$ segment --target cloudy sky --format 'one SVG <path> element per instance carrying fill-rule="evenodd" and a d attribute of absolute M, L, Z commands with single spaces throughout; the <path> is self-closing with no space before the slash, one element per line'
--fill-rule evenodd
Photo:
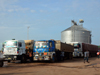
<path fill-rule="evenodd" d="M 6 40 L 12 39 L 14 38 L 20 40 L 20 39 L 25 40 L 27 40 L 27 27 L 30 26 L 29 31 L 29 39 L 39 40 L 44 39 L 50 39 L 61 40 L 61 31 L 62 31 L 70 27 L 71 25 L 71 20 L 76 20 L 74 21 L 79 22 L 79 19 L 83 19 L 84 20 L 83 27 L 91 31 L 92 33 L 92 44 L 100 45 L 100 24 L 99 26 L 100 18 L 100 0 L 0 0 L 0 35 L 1 33 L 0 40 L 0 50 L 1 48 L 1 43 Z"/>

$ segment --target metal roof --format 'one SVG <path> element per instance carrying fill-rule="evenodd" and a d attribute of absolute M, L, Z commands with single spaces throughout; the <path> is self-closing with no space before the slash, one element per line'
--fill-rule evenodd
<path fill-rule="evenodd" d="M 78 30 L 91 32 L 91 31 L 88 30 L 82 27 L 84 26 L 81 25 L 74 25 L 70 27 L 64 30 L 64 31 L 73 30 Z M 63 31 L 62 30 L 62 32 L 63 32 Z"/>

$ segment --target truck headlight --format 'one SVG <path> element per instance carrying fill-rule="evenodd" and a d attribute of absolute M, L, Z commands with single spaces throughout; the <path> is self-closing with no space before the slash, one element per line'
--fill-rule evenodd
<path fill-rule="evenodd" d="M 14 56 L 14 58 L 17 58 L 17 56 Z"/>

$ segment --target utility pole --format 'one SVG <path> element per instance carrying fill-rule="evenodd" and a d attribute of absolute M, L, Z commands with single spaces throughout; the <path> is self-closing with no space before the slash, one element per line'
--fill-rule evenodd
<path fill-rule="evenodd" d="M 88 35 L 88 44 L 90 39 Z"/>
<path fill-rule="evenodd" d="M 29 25 L 27 28 L 27 40 L 29 40 Z"/>

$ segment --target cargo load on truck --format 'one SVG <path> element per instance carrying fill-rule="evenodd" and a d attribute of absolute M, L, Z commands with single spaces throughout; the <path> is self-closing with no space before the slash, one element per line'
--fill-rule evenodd
<path fill-rule="evenodd" d="M 84 43 L 82 43 L 82 49 L 84 53 L 87 49 L 89 52 L 91 57 L 92 56 L 96 56 L 96 54 L 98 51 L 98 46 L 96 45 Z"/>
<path fill-rule="evenodd" d="M 28 58 L 31 60 L 29 61 L 33 61 L 33 50 L 34 40 L 23 40 L 25 41 L 25 45 L 27 58 Z"/>
<path fill-rule="evenodd" d="M 33 50 L 33 46 L 34 40 L 23 40 L 25 41 L 25 45 L 27 50 Z"/>
<path fill-rule="evenodd" d="M 73 52 L 74 51 L 74 47 L 71 45 L 64 43 L 63 43 L 59 40 L 55 40 L 56 43 L 55 44 L 56 49 L 61 51 L 68 52 Z"/>

